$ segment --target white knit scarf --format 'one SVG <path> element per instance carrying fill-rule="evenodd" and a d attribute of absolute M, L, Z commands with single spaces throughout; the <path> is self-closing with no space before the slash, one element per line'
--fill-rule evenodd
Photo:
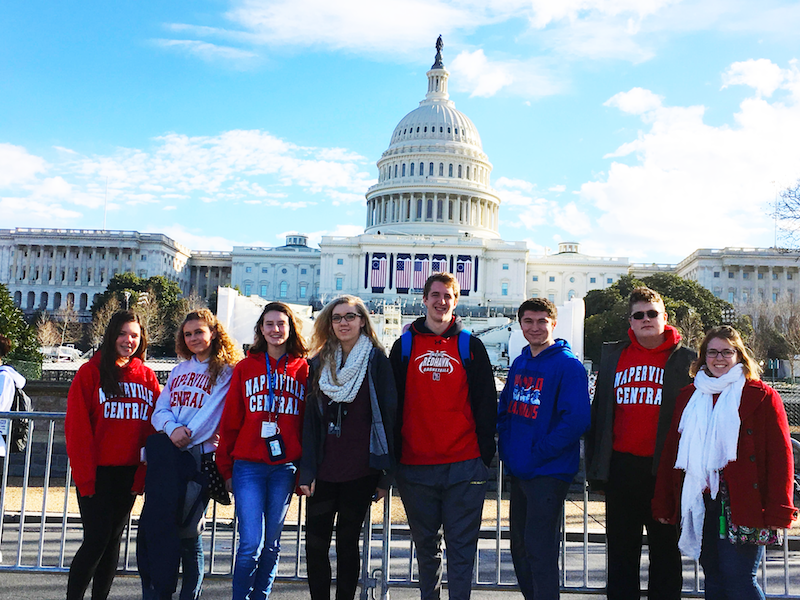
<path fill-rule="evenodd" d="M 719 471 L 736 458 L 740 425 L 739 408 L 743 388 L 746 381 L 741 363 L 735 365 L 722 377 L 712 377 L 700 370 L 694 380 L 695 390 L 683 412 L 678 430 L 681 434 L 675 468 L 685 471 L 681 500 L 681 534 L 678 547 L 687 556 L 697 559 L 700 553 L 705 509 L 702 492 L 709 488 L 712 498 L 716 498 L 719 488 Z M 719 394 L 716 404 L 712 401 L 715 394 Z"/>
<path fill-rule="evenodd" d="M 330 367 L 327 363 L 323 366 L 319 381 L 319 388 L 324 393 L 334 402 L 341 403 L 349 403 L 353 401 L 359 390 L 366 374 L 370 353 L 373 347 L 372 340 L 362 333 L 348 355 L 344 365 L 340 367 L 342 360 L 342 346 L 338 344 L 335 352 L 336 378 L 339 384 L 334 383 Z"/>

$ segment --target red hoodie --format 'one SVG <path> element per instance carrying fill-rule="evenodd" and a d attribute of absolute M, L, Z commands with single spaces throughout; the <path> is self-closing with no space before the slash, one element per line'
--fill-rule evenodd
<path fill-rule="evenodd" d="M 308 373 L 308 362 L 303 358 L 285 355 L 277 361 L 269 357 L 272 376 L 276 378 L 273 384 L 275 407 L 271 407 L 265 357 L 265 353 L 248 353 L 246 358 L 238 363 L 234 369 L 219 428 L 220 439 L 216 457 L 216 461 L 221 474 L 225 480 L 231 479 L 234 459 L 277 464 L 297 461 L 301 455 L 302 430 L 305 407 L 305 396 Z M 286 454 L 284 459 L 272 461 L 262 434 L 262 423 L 276 421 L 285 446 Z"/>
<path fill-rule="evenodd" d="M 615 403 L 613 433 L 613 450 L 632 454 L 638 456 L 654 456 L 655 444 L 661 401 L 664 371 L 668 358 L 681 339 L 680 333 L 674 327 L 667 325 L 665 329 L 665 342 L 653 349 L 647 349 L 639 344 L 632 330 L 627 331 L 632 344 L 623 350 L 617 365 L 614 383 Z"/>
<path fill-rule="evenodd" d="M 160 392 L 160 386 L 155 373 L 138 358 L 132 358 L 126 366 L 119 368 L 119 381 L 123 394 L 115 397 L 108 396 L 100 389 L 99 352 L 79 369 L 69 390 L 65 423 L 66 446 L 76 487 L 82 496 L 94 495 L 95 491 L 96 466 L 126 466 L 139 465 L 132 491 L 139 493 L 143 490 L 145 470 L 140 461 L 140 451 L 149 435 L 155 432 L 150 421 L 155 402 Z"/>

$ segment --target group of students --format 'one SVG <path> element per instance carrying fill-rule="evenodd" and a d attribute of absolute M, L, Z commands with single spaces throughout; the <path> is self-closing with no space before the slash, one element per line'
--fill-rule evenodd
<path fill-rule="evenodd" d="M 266 304 L 255 326 L 254 342 L 244 359 L 214 315 L 207 308 L 188 313 L 176 335 L 176 351 L 185 360 L 173 369 L 162 391 L 154 373 L 141 361 L 147 347 L 146 334 L 136 313 L 124 310 L 112 316 L 97 354 L 79 370 L 69 391 L 65 431 L 84 533 L 83 541 L 71 563 L 66 599 L 82 599 L 91 581 L 93 600 L 107 599 L 117 567 L 121 537 L 137 494 L 146 494 L 137 539 L 137 561 L 145 600 L 171 598 L 177 588 L 179 564 L 183 571 L 180 600 L 200 598 L 204 570 L 203 517 L 211 493 L 234 494 L 239 538 L 233 577 L 233 599 L 268 598 L 277 570 L 281 530 L 294 490 L 307 495 L 307 565 L 312 598 L 330 598 L 331 569 L 328 554 L 335 517 L 337 536 L 337 599 L 354 598 L 359 572 L 358 537 L 370 501 L 387 494 L 392 470 L 392 430 L 397 398 L 388 361 L 370 323 L 363 301 L 347 295 L 330 302 L 317 317 L 311 344 L 316 356 L 308 362 L 309 347 L 289 306 L 279 302 Z M 190 492 L 194 487 L 204 490 L 199 496 Z"/>
<path fill-rule="evenodd" d="M 442 540 L 446 542 L 449 598 L 469 599 L 488 472 L 497 444 L 511 484 L 510 524 L 512 561 L 525 600 L 559 598 L 558 557 L 562 504 L 579 466 L 584 435 L 587 478 L 592 488 L 605 494 L 608 555 L 607 595 L 610 600 L 638 599 L 643 527 L 648 531 L 650 599 L 677 600 L 682 592 L 681 552 L 702 562 L 707 598 L 764 598 L 754 574 L 765 549 L 798 515 L 793 503 L 792 455 L 787 419 L 779 394 L 758 379 L 759 368 L 733 327 L 711 328 L 697 353 L 683 345 L 678 330 L 669 325 L 662 297 L 648 288 L 634 288 L 629 301 L 629 340 L 604 346 L 594 400 L 590 402 L 586 371 L 565 340 L 554 338 L 558 312 L 550 300 L 533 298 L 520 305 L 517 316 L 527 345 L 512 364 L 499 403 L 488 355 L 480 340 L 465 330 L 455 313 L 460 287 L 452 273 L 436 273 L 427 280 L 422 296 L 426 312 L 396 341 L 387 359 L 360 298 L 344 295 L 325 306 L 315 320 L 312 340 L 308 346 L 288 305 L 267 303 L 256 324 L 254 343 L 242 361 L 223 328 L 208 309 L 189 313 L 177 333 L 176 350 L 186 360 L 174 368 L 162 392 L 153 372 L 142 363 L 147 338 L 136 315 L 128 310 L 113 315 L 98 353 L 79 370 L 68 396 L 66 434 L 85 537 L 70 567 L 67 599 L 81 599 L 93 577 L 92 599 L 106 599 L 117 567 L 121 535 L 137 493 L 146 492 L 138 543 L 144 598 L 171 598 L 177 586 L 179 560 L 183 566 L 182 600 L 199 598 L 203 575 L 202 518 L 165 527 L 146 525 L 169 502 L 147 500 L 164 493 L 164 473 L 178 472 L 190 483 L 203 473 L 235 495 L 239 537 L 233 576 L 233 600 L 268 598 L 277 570 L 280 534 L 293 491 L 307 495 L 306 552 L 311 600 L 330 600 L 331 568 L 328 555 L 335 523 L 337 566 L 337 600 L 353 599 L 359 579 L 358 538 L 368 506 L 397 484 L 416 549 L 422 600 L 439 600 L 443 566 Z M 208 495 L 193 504 L 194 514 L 204 513 Z M 185 490 L 172 502 L 187 512 Z"/>

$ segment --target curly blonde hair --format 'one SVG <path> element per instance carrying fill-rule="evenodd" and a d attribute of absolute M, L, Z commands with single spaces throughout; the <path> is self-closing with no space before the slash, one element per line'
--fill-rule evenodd
<path fill-rule="evenodd" d="M 361 332 L 369 338 L 374 346 L 384 353 L 385 351 L 373 328 L 369 317 L 369 313 L 364 303 L 360 298 L 350 295 L 343 295 L 328 303 L 315 318 L 313 334 L 310 343 L 312 355 L 318 354 L 322 365 L 329 364 L 334 383 L 338 383 L 336 376 L 335 354 L 339 343 L 333 328 L 332 317 L 334 308 L 342 304 L 347 304 L 355 309 L 356 313 L 362 317 L 362 323 Z M 315 376 L 319 377 L 319 369 Z"/>
<path fill-rule="evenodd" d="M 242 359 L 242 354 L 213 313 L 207 307 L 190 312 L 185 316 L 181 325 L 176 332 L 175 347 L 177 354 L 185 359 L 189 359 L 194 355 L 187 346 L 184 337 L 184 327 L 190 321 L 197 320 L 206 323 L 212 333 L 211 352 L 208 368 L 208 372 L 212 387 L 216 382 L 217 378 L 226 365 L 233 366 Z"/>

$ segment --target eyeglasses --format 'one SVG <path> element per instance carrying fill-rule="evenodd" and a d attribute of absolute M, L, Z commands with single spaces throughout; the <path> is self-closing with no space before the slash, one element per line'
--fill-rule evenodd
<path fill-rule="evenodd" d="M 344 320 L 349 323 L 353 321 L 360 316 L 356 313 L 350 312 L 343 315 L 337 314 L 332 315 L 331 320 L 333 323 L 337 324 Z"/>
<path fill-rule="evenodd" d="M 635 320 L 643 320 L 646 316 L 651 319 L 655 319 L 661 314 L 660 311 L 654 310 L 650 310 L 646 311 L 639 311 L 632 313 L 631 318 Z"/>
<path fill-rule="evenodd" d="M 720 355 L 727 359 L 733 357 L 738 352 L 734 349 L 729 348 L 719 351 L 715 349 L 707 349 L 706 352 L 707 357 L 713 359 Z"/>

